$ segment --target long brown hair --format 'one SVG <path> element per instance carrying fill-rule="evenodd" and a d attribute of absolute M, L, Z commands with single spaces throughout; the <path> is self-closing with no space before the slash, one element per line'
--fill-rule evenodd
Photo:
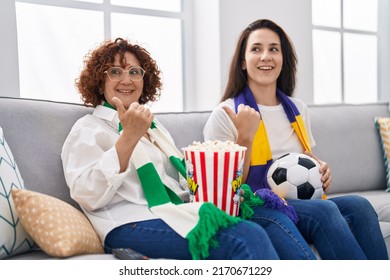
<path fill-rule="evenodd" d="M 97 48 L 91 51 L 85 56 L 84 63 L 84 67 L 78 79 L 76 79 L 76 86 L 81 95 L 84 105 L 96 107 L 98 105 L 102 103 L 105 98 L 103 93 L 104 89 L 104 85 L 107 77 L 104 72 L 112 66 L 115 60 L 115 56 L 119 54 L 122 68 L 126 66 L 125 53 L 129 52 L 135 55 L 140 62 L 140 66 L 145 70 L 143 93 L 138 101 L 140 104 L 144 104 L 150 101 L 156 101 L 160 95 L 162 84 L 160 76 L 160 71 L 155 61 L 151 57 L 148 51 L 139 45 L 134 45 L 121 38 L 118 38 L 113 41 L 105 41 Z"/>
<path fill-rule="evenodd" d="M 247 72 L 242 69 L 242 64 L 245 59 L 245 52 L 247 45 L 247 41 L 249 36 L 253 31 L 264 28 L 268 29 L 276 33 L 280 37 L 283 59 L 282 70 L 277 80 L 277 87 L 287 95 L 292 96 L 295 88 L 296 76 L 297 59 L 293 44 L 288 36 L 281 27 L 272 21 L 267 19 L 261 19 L 251 23 L 241 34 L 238 41 L 230 67 L 227 85 L 223 96 L 221 100 L 224 101 L 237 95 L 244 90 L 247 85 Z"/>

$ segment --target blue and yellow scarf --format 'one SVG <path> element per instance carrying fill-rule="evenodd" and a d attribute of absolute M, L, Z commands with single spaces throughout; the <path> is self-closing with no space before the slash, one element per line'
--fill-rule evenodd
<path fill-rule="evenodd" d="M 250 186 L 253 192 L 255 193 L 260 189 L 269 188 L 266 177 L 266 174 L 273 160 L 265 126 L 263 120 L 261 120 L 259 127 L 255 135 L 252 148 L 251 161 L 251 165 L 246 183 Z M 281 90 L 277 89 L 276 95 L 281 104 L 293 128 L 306 151 L 311 151 L 310 141 L 305 126 L 303 119 L 293 101 L 284 93 Z M 240 104 L 246 104 L 260 113 L 257 103 L 250 88 L 247 86 L 245 90 L 236 96 L 234 98 L 236 112 Z"/>

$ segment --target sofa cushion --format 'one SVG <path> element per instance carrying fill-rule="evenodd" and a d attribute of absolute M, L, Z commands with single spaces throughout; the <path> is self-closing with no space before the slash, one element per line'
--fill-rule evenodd
<path fill-rule="evenodd" d="M 389 168 L 390 168 L 389 164 L 390 158 L 390 118 L 384 117 L 376 117 L 375 119 L 375 123 L 379 133 L 381 142 L 381 148 L 382 146 L 384 164 L 386 169 L 386 177 L 387 187 L 386 191 L 390 193 L 390 173 Z"/>
<path fill-rule="evenodd" d="M 73 104 L 49 101 L 14 98 L 0 97 L 0 110 L 1 114 L 0 125 L 6 133 L 7 140 L 22 175 L 26 189 L 46 194 L 60 199 L 79 209 L 78 203 L 71 199 L 69 189 L 66 184 L 60 156 L 62 147 L 65 140 L 76 120 L 87 114 L 92 112 L 93 108 L 88 108 L 80 104 Z"/>
<path fill-rule="evenodd" d="M 386 176 L 379 136 L 373 120 L 377 116 L 390 117 L 390 115 L 387 103 L 377 103 L 373 104 L 363 104 L 355 105 L 347 104 L 311 105 L 310 110 L 312 131 L 316 142 L 313 152 L 318 158 L 325 161 L 329 164 L 332 174 L 332 184 L 327 194 L 342 193 L 360 191 L 382 190 L 383 192 L 386 188 Z"/>
<path fill-rule="evenodd" d="M 65 202 L 51 196 L 28 190 L 19 190 L 13 189 L 12 194 L 17 212 L 24 227 L 44 252 L 54 257 L 66 257 L 83 254 L 100 254 L 104 252 L 100 241 L 92 226 L 89 221 L 83 213 Z"/>
<path fill-rule="evenodd" d="M 169 132 L 173 138 L 178 149 L 182 152 L 182 148 L 186 147 L 191 144 L 195 141 L 204 141 L 203 132 L 203 128 L 211 112 L 207 111 L 199 111 L 199 112 L 161 113 L 157 113 L 156 117 L 163 125 Z"/>
<path fill-rule="evenodd" d="M 112 254 L 87 254 L 72 256 L 67 258 L 59 257 L 53 257 L 47 254 L 43 251 L 38 248 L 39 249 L 31 250 L 25 253 L 12 256 L 6 259 L 9 260 L 43 260 L 41 261 L 50 260 L 54 260 L 52 259 L 61 260 L 119 260 Z"/>
<path fill-rule="evenodd" d="M 24 189 L 24 183 L 19 170 L 12 153 L 5 139 L 2 128 L 0 126 L 0 259 L 2 259 L 10 256 L 28 251 L 32 248 L 34 243 L 32 238 L 27 233 L 20 222 L 19 217 L 15 209 L 11 194 L 11 189 Z"/>

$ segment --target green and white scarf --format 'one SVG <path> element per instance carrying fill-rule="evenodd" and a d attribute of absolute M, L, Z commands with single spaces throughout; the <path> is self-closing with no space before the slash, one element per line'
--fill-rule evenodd
<path fill-rule="evenodd" d="M 131 156 L 130 162 L 134 164 L 138 174 L 150 211 L 160 218 L 182 237 L 188 239 L 189 249 L 193 259 L 206 259 L 209 255 L 209 251 L 210 247 L 217 247 L 218 243 L 215 236 L 220 229 L 225 228 L 238 223 L 241 219 L 237 217 L 230 216 L 211 203 L 203 202 L 185 203 L 170 189 L 164 185 L 147 153 L 140 144 L 137 144 Z M 179 174 L 186 178 L 186 173 L 184 160 L 183 156 L 170 139 L 153 121 L 147 132 L 153 139 L 165 155 L 167 155 L 174 167 L 178 170 Z M 118 127 L 119 134 L 123 129 L 119 122 Z M 111 105 L 105 102 L 104 106 L 114 109 Z"/>

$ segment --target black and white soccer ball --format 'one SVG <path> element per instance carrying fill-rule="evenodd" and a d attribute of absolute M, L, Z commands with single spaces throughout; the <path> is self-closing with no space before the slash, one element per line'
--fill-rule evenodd
<path fill-rule="evenodd" d="M 267 172 L 267 181 L 272 190 L 281 197 L 288 199 L 321 199 L 323 192 L 323 188 L 321 180 L 321 175 L 319 170 L 320 166 L 316 160 L 306 154 L 294 153 L 289 153 L 274 161 Z"/>

